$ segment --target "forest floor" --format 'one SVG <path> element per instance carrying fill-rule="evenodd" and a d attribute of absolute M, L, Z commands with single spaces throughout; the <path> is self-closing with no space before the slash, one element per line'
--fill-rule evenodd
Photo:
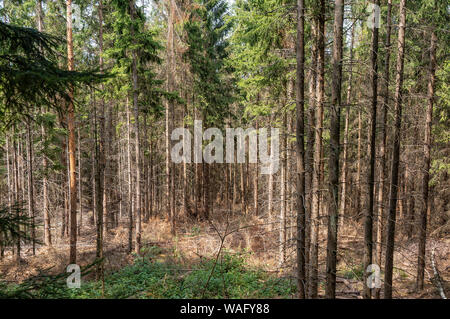
<path fill-rule="evenodd" d="M 227 256 L 239 256 L 239 262 L 243 268 L 238 271 L 240 277 L 236 279 L 235 286 L 243 285 L 238 292 L 210 292 L 209 297 L 238 297 L 295 298 L 295 275 L 293 271 L 295 258 L 295 243 L 292 239 L 291 228 L 288 229 L 288 244 L 286 248 L 286 262 L 280 263 L 279 233 L 277 224 L 267 224 L 262 217 L 234 215 L 230 216 L 222 211 L 217 210 L 209 221 L 197 222 L 181 216 L 177 226 L 177 236 L 171 235 L 170 225 L 166 220 L 156 217 L 143 224 L 142 240 L 143 246 L 141 258 L 127 252 L 127 244 L 128 232 L 125 224 L 109 231 L 105 239 L 104 249 L 106 278 L 122 271 L 122 276 L 133 276 L 141 267 L 135 261 L 146 260 L 159 265 L 158 274 L 165 280 L 175 265 L 179 275 L 174 279 L 178 284 L 180 278 L 195 281 L 201 293 L 195 290 L 188 295 L 178 294 L 170 294 L 166 291 L 153 295 L 148 293 L 139 297 L 202 297 L 206 292 L 199 286 L 210 285 L 213 290 L 215 285 L 209 283 L 210 279 L 224 280 L 213 276 L 214 264 L 219 250 Z M 69 247 L 67 238 L 56 238 L 52 247 L 39 246 L 35 257 L 30 246 L 24 246 L 22 262 L 18 265 L 13 262 L 9 251 L 0 265 L 0 277 L 8 282 L 16 283 L 40 274 L 56 274 L 63 273 L 67 264 Z M 362 227 L 357 222 L 348 221 L 340 231 L 338 255 L 337 298 L 348 299 L 360 299 L 363 287 L 363 269 L 362 262 L 363 240 Z M 398 234 L 395 253 L 394 286 L 394 298 L 440 298 L 438 291 L 430 280 L 434 275 L 428 257 L 427 264 L 425 289 L 419 293 L 414 291 L 417 256 L 417 240 L 409 240 Z M 438 240 L 432 237 L 428 239 L 427 254 L 435 248 L 435 261 L 444 283 L 444 289 L 448 297 L 450 274 L 450 237 Z M 90 216 L 85 216 L 83 229 L 78 239 L 77 248 L 78 253 L 77 261 L 80 266 L 86 266 L 95 260 L 95 228 L 90 225 Z M 326 245 L 326 223 L 321 224 L 319 266 L 319 295 L 324 296 Z M 278 286 L 270 291 L 252 293 L 244 289 L 267 289 L 249 282 L 250 280 L 269 282 Z M 235 263 L 235 259 L 224 261 L 223 257 L 218 259 L 218 264 Z M 81 280 L 93 283 L 93 275 L 89 274 Z M 241 273 L 248 270 L 253 273 L 243 279 Z M 223 271 L 230 272 L 233 267 L 226 266 Z M 141 289 L 163 289 L 147 286 Z M 117 283 L 106 281 L 116 288 Z M 83 297 L 94 297 L 91 293 Z M 148 272 L 154 275 L 154 268 Z M 141 281 L 141 277 L 134 279 Z"/>

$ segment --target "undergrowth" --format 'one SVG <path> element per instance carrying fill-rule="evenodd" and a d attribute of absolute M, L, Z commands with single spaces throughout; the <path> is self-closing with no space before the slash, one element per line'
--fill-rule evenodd
<path fill-rule="evenodd" d="M 204 260 L 193 264 L 187 269 L 178 263 L 163 262 L 151 257 L 135 257 L 134 263 L 125 267 L 114 273 L 105 274 L 104 291 L 102 287 L 102 282 L 96 281 L 82 281 L 81 288 L 75 289 L 66 288 L 65 281 L 61 280 L 57 283 L 47 282 L 46 286 L 35 290 L 27 296 L 33 298 L 73 298 L 77 299 L 90 298 L 137 298 L 142 299 L 169 298 L 287 298 L 295 294 L 295 282 L 287 278 L 282 278 L 268 273 L 261 269 L 248 266 L 246 262 L 248 255 L 224 253 L 214 268 L 215 260 Z M 3 287 L 3 291 L 7 291 L 10 296 L 14 296 L 14 291 L 20 291 L 20 285 Z"/>

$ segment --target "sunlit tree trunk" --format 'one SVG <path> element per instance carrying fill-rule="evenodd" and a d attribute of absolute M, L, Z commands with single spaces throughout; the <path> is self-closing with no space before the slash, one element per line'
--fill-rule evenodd
<path fill-rule="evenodd" d="M 70 177 L 69 181 L 70 193 L 70 250 L 69 264 L 76 264 L 77 244 L 77 191 L 76 160 L 75 121 L 75 113 L 73 99 L 73 87 L 69 87 L 69 99 L 67 109 L 67 120 L 69 135 L 68 151 L 69 157 L 69 167 Z M 73 41 L 72 36 L 72 0 L 66 0 L 66 5 L 67 13 L 66 17 L 67 29 L 67 46 L 68 68 L 69 71 L 74 71 L 74 65 Z"/>

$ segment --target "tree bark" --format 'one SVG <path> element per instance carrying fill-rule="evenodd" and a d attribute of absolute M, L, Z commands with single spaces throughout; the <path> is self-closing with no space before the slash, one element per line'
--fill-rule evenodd
<path fill-rule="evenodd" d="M 36 253 L 36 245 L 35 222 L 35 211 L 34 192 L 33 169 L 33 154 L 32 145 L 31 120 L 27 126 L 27 166 L 28 188 L 28 212 L 31 219 L 31 227 L 32 247 L 33 257 Z"/>
<path fill-rule="evenodd" d="M 347 208 L 347 194 L 348 174 L 347 170 L 348 154 L 350 122 L 350 106 L 352 99 L 353 65 L 353 59 L 354 55 L 353 51 L 354 45 L 355 27 L 355 23 L 352 27 L 351 36 L 350 52 L 349 65 L 349 76 L 347 89 L 346 104 L 345 124 L 344 133 L 343 151 L 342 168 L 342 186 L 340 202 L 339 215 L 339 227 L 342 227 L 344 223 L 345 215 Z"/>
<path fill-rule="evenodd" d="M 394 257 L 395 232 L 396 216 L 396 209 L 398 189 L 399 185 L 398 178 L 400 159 L 400 147 L 401 125 L 402 107 L 404 63 L 405 45 L 406 11 L 406 0 L 400 0 L 400 21 L 398 37 L 398 48 L 396 74 L 395 108 L 395 122 L 393 146 L 393 154 L 391 170 L 391 180 L 389 206 L 387 233 L 386 250 L 385 275 L 384 292 L 384 299 L 392 299 L 392 281 Z"/>
<path fill-rule="evenodd" d="M 305 52 L 304 33 L 305 7 L 304 0 L 297 0 L 297 46 L 296 51 L 297 67 L 296 72 L 297 76 L 296 89 L 296 165 L 297 172 L 296 179 L 296 197 L 297 205 L 296 236 L 297 273 L 297 287 L 299 295 L 299 299 L 305 299 L 306 295 L 305 252 L 305 166 L 304 129 L 304 107 L 305 101 L 304 86 Z"/>
<path fill-rule="evenodd" d="M 330 126 L 330 146 L 329 169 L 329 205 L 327 247 L 326 278 L 326 297 L 330 299 L 335 299 L 336 281 L 337 236 L 338 232 L 338 221 L 339 165 L 340 143 L 340 123 L 341 101 L 342 69 L 342 53 L 343 31 L 344 5 L 344 0 L 336 0 L 334 12 L 334 31 L 333 54 L 332 100 L 330 112 L 331 119 Z"/>
<path fill-rule="evenodd" d="M 97 208 L 96 229 L 97 233 L 96 242 L 96 258 L 99 259 L 103 258 L 104 232 L 105 225 L 104 221 L 104 217 L 106 214 L 106 209 L 104 201 L 106 196 L 105 173 L 104 175 L 106 162 L 105 155 L 105 108 L 105 104 L 102 97 L 100 101 L 101 105 L 100 116 L 99 122 L 100 130 L 99 138 L 96 137 L 96 165 L 97 169 L 95 178 L 96 180 L 96 203 Z M 103 50 L 103 5 L 102 0 L 100 0 L 98 5 L 99 25 L 99 46 L 100 56 L 99 60 L 100 70 L 103 71 L 103 60 L 102 56 Z M 96 280 L 103 279 L 103 263 L 97 264 L 96 273 Z M 94 108 L 98 108 L 96 104 Z"/>
<path fill-rule="evenodd" d="M 423 186 L 422 203 L 420 218 L 418 257 L 418 262 L 416 284 L 418 290 L 422 290 L 424 286 L 424 276 L 425 265 L 426 243 L 427 219 L 427 212 L 430 211 L 429 189 L 431 154 L 431 147 L 432 139 L 431 135 L 432 131 L 433 109 L 434 104 L 435 86 L 436 78 L 435 74 L 436 70 L 436 56 L 437 38 L 434 28 L 431 32 L 430 57 L 430 63 L 428 87 L 428 102 L 426 114 L 426 119 L 424 145 L 424 167 L 422 181 Z"/>
<path fill-rule="evenodd" d="M 309 297 L 315 299 L 318 295 L 318 260 L 319 238 L 320 185 L 321 158 L 322 148 L 323 114 L 325 87 L 325 0 L 320 0 L 320 8 L 318 16 L 318 28 L 317 32 L 318 42 L 317 73 L 316 96 L 317 102 L 315 110 L 315 135 L 312 186 L 311 228 L 311 250 L 309 263 L 311 268 L 309 274 Z"/>
<path fill-rule="evenodd" d="M 77 187 L 76 164 L 76 152 L 75 129 L 75 113 L 73 99 L 73 87 L 69 86 L 69 98 L 67 110 L 67 119 L 69 135 L 68 149 L 69 157 L 69 169 L 70 177 L 69 181 L 70 197 L 70 248 L 69 264 L 76 264 L 77 252 L 76 248 L 77 242 Z M 74 70 L 74 56 L 73 49 L 72 26 L 72 0 L 66 0 L 66 4 L 67 14 L 66 18 L 67 22 L 67 46 L 68 68 L 69 72 Z"/>
<path fill-rule="evenodd" d="M 376 219 L 376 225 L 377 229 L 376 238 L 376 262 L 381 268 L 382 260 L 383 217 L 384 213 L 386 168 L 386 142 L 387 136 L 386 132 L 387 114 L 389 106 L 389 94 L 390 72 L 391 41 L 391 24 L 392 0 L 388 0 L 386 30 L 386 38 L 385 43 L 386 53 L 384 68 L 384 83 L 383 105 L 382 114 L 381 137 L 380 151 L 379 155 L 380 161 L 379 170 L 378 205 L 378 211 Z M 375 288 L 375 298 L 379 300 L 381 290 L 380 288 Z"/>
<path fill-rule="evenodd" d="M 363 297 L 366 299 L 371 299 L 371 289 L 367 284 L 367 279 L 370 274 L 366 271 L 368 266 L 372 264 L 373 250 L 373 221 L 374 199 L 375 169 L 376 134 L 377 116 L 378 81 L 378 50 L 379 46 L 378 42 L 379 38 L 379 29 L 376 24 L 375 6 L 374 6 L 372 38 L 371 61 L 371 86 L 372 90 L 371 109 L 370 149 L 369 156 L 368 189 L 368 205 L 365 216 L 364 225 L 364 240 L 365 244 L 364 257 L 364 292 Z M 376 0 L 374 5 L 379 6 L 380 4 L 379 0 Z"/>

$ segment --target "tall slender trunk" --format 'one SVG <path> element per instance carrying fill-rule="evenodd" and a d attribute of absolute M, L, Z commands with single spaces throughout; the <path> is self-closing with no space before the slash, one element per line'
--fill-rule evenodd
<path fill-rule="evenodd" d="M 141 245 L 141 206 L 142 202 L 141 193 L 141 176 L 140 143 L 140 128 L 139 121 L 138 86 L 137 63 L 137 55 L 136 50 L 133 49 L 131 53 L 132 55 L 132 63 L 131 67 L 132 77 L 132 91 L 134 114 L 135 123 L 134 127 L 135 131 L 135 167 L 136 177 L 135 186 L 136 198 L 135 202 L 136 212 L 135 249 L 136 254 L 140 255 Z M 129 3 L 131 21 L 134 22 L 136 18 L 136 9 L 134 0 L 130 0 Z M 134 40 L 135 29 L 133 24 L 131 27 L 131 35 Z"/>
<path fill-rule="evenodd" d="M 11 208 L 12 204 L 11 179 L 10 164 L 9 137 L 7 133 L 5 137 L 6 143 L 6 163 L 7 175 L 8 201 L 8 205 L 9 213 L 11 213 Z M 0 260 L 2 260 L 4 256 L 5 243 L 4 241 L 3 232 L 1 232 L 0 235 Z"/>
<path fill-rule="evenodd" d="M 91 115 L 91 133 L 93 142 L 91 152 L 91 160 L 92 166 L 91 170 L 92 182 L 91 186 L 92 188 L 92 194 L 91 198 L 92 206 L 92 219 L 96 228 L 97 222 L 97 188 L 96 184 L 97 168 L 96 158 L 97 154 L 97 124 L 96 103 L 95 96 L 92 90 L 91 92 L 92 106 L 94 111 Z"/>
<path fill-rule="evenodd" d="M 77 252 L 76 248 L 77 242 L 77 192 L 76 159 L 75 123 L 75 113 L 73 99 L 73 87 L 69 86 L 69 98 L 67 110 L 67 120 L 69 135 L 68 149 L 69 159 L 69 168 L 70 178 L 69 182 L 70 196 L 70 249 L 69 264 L 76 264 Z M 67 45 L 68 67 L 68 71 L 74 71 L 74 65 L 73 41 L 72 34 L 72 0 L 66 0 L 66 4 L 67 14 L 66 18 L 67 26 Z"/>
<path fill-rule="evenodd" d="M 316 97 L 315 120 L 315 135 L 313 167 L 312 188 L 311 226 L 311 250 L 309 263 L 311 268 L 309 274 L 309 298 L 317 298 L 318 294 L 318 261 L 319 239 L 319 227 L 320 193 L 320 180 L 321 162 L 322 144 L 323 118 L 325 74 L 325 0 L 320 0 L 320 8 L 318 16 L 318 28 L 317 32 L 318 42 L 317 71 Z"/>
<path fill-rule="evenodd" d="M 100 100 L 100 117 L 99 122 L 100 130 L 98 139 L 96 133 L 96 165 L 97 169 L 95 178 L 96 182 L 96 200 L 97 204 L 96 233 L 96 258 L 99 259 L 103 258 L 104 232 L 105 225 L 104 221 L 104 217 L 106 214 L 106 206 L 104 202 L 106 194 L 105 175 L 105 166 L 106 162 L 105 157 L 105 142 L 104 138 L 105 132 L 105 104 L 102 97 Z M 99 25 L 99 42 L 100 56 L 99 61 L 100 69 L 102 72 L 103 66 L 103 59 L 102 55 L 103 51 L 103 5 L 102 0 L 100 0 L 98 5 Z M 97 264 L 96 273 L 96 279 L 98 280 L 103 279 L 103 263 Z M 95 111 L 97 107 L 95 104 Z M 95 131 L 97 134 L 97 129 Z"/>
<path fill-rule="evenodd" d="M 361 154 L 362 146 L 362 116 L 361 111 L 362 110 L 358 109 L 358 129 L 357 150 L 357 165 L 356 186 L 357 190 L 355 195 L 356 197 L 355 203 L 356 209 L 356 213 L 358 217 L 360 216 L 361 204 L 361 166 L 362 158 Z M 361 94 L 359 94 L 358 102 L 360 100 L 361 96 Z"/>
<path fill-rule="evenodd" d="M 16 204 L 20 205 L 20 209 L 22 204 L 19 204 L 19 175 L 18 158 L 17 143 L 13 138 L 13 153 L 14 169 L 13 167 L 14 175 L 14 200 Z M 19 233 L 16 237 L 16 251 L 15 260 L 18 265 L 20 263 L 21 247 L 21 237 Z M 21 210 L 19 210 L 16 214 L 21 214 Z M 14 137 L 16 130 L 14 126 L 14 128 Z"/>
<path fill-rule="evenodd" d="M 132 181 L 133 177 L 132 176 L 132 170 L 131 139 L 131 110 L 129 102 L 129 98 L 127 94 L 126 102 L 127 116 L 127 155 L 128 189 L 128 207 L 127 207 L 129 223 L 128 228 L 128 252 L 131 253 L 132 249 L 133 235 L 132 237 L 133 231 L 133 206 Z"/>
<path fill-rule="evenodd" d="M 345 124 L 344 133 L 343 149 L 342 170 L 342 185 L 340 202 L 339 215 L 339 227 L 343 227 L 345 216 L 347 209 L 347 192 L 348 176 L 347 167 L 348 157 L 350 116 L 350 106 L 352 99 L 353 70 L 353 62 L 354 54 L 353 50 L 354 46 L 355 24 L 352 26 L 351 37 L 350 51 L 349 66 L 349 76 L 347 89 L 346 104 Z"/>
<path fill-rule="evenodd" d="M 379 171 L 378 204 L 378 211 L 376 219 L 376 225 L 377 229 L 376 238 L 376 262 L 380 267 L 382 263 L 383 216 L 384 214 L 385 191 L 386 167 L 386 140 L 387 136 L 386 131 L 387 116 L 389 101 L 390 66 L 391 46 L 391 22 L 392 0 L 388 0 L 387 15 L 385 49 L 386 47 L 386 53 L 384 68 L 384 87 L 381 132 L 381 140 L 379 156 L 380 160 Z M 381 290 L 380 288 L 376 288 L 375 293 L 375 298 L 379 300 Z"/>
<path fill-rule="evenodd" d="M 300 299 L 305 299 L 306 295 L 305 252 L 305 157 L 304 136 L 305 132 L 304 127 L 304 106 L 305 102 L 304 85 L 305 54 L 304 31 L 305 9 L 304 0 L 297 0 L 297 37 L 296 58 L 297 66 L 296 73 L 297 77 L 296 88 L 296 167 L 297 171 L 296 180 L 296 197 L 297 205 L 296 234 L 297 276 L 297 287 Z"/>
<path fill-rule="evenodd" d="M 378 83 L 378 50 L 379 46 L 378 42 L 379 36 L 379 30 L 376 19 L 378 18 L 374 11 L 373 17 L 374 21 L 373 20 L 371 59 L 371 83 L 372 89 L 371 112 L 370 148 L 369 159 L 368 186 L 368 193 L 369 199 L 365 217 L 364 228 L 365 247 L 364 254 L 364 282 L 366 283 L 367 279 L 370 274 L 366 271 L 368 266 L 372 264 L 373 250 L 373 221 L 374 199 L 375 169 L 376 135 L 377 113 Z M 371 288 L 365 283 L 364 298 L 369 299 L 371 298 Z M 374 8 L 380 5 L 380 1 L 376 0 Z"/>
<path fill-rule="evenodd" d="M 283 117 L 283 127 L 282 148 L 284 155 L 281 160 L 281 187 L 280 192 L 281 198 L 280 217 L 279 240 L 280 257 L 279 262 L 280 266 L 284 266 L 286 259 L 286 204 L 286 191 L 287 159 L 287 122 L 287 112 L 285 109 Z M 285 106 L 285 103 L 282 105 Z"/>
<path fill-rule="evenodd" d="M 274 183 L 274 174 L 269 174 L 268 179 L 268 215 L 270 226 L 269 224 L 269 229 L 272 231 L 274 227 L 273 220 L 274 209 L 273 206 Z M 234 187 L 233 194 L 234 199 L 237 192 L 236 187 Z M 236 178 L 234 178 L 234 185 L 236 184 L 235 182 Z"/>
<path fill-rule="evenodd" d="M 430 174 L 431 152 L 431 145 L 432 139 L 431 135 L 432 131 L 432 125 L 436 75 L 435 77 L 436 67 L 436 54 L 437 38 L 434 28 L 431 35 L 430 54 L 430 64 L 428 88 L 428 102 L 426 114 L 426 120 L 424 144 L 424 166 L 422 184 L 423 184 L 422 207 L 420 217 L 419 245 L 418 250 L 418 262 L 416 284 L 418 289 L 422 291 L 424 284 L 425 256 L 426 248 L 427 213 L 430 211 L 429 186 Z"/>
<path fill-rule="evenodd" d="M 47 246 L 51 246 L 52 243 L 51 238 L 51 234 L 50 227 L 51 229 L 50 220 L 50 215 L 48 209 L 48 186 L 47 169 L 48 165 L 47 158 L 45 152 L 43 152 L 42 157 L 42 167 L 43 171 L 42 184 L 42 198 L 44 226 L 44 244 Z M 36 10 L 37 28 L 39 32 L 43 32 L 43 19 L 42 0 L 36 0 Z M 42 140 L 46 141 L 46 130 L 44 125 L 42 122 L 41 127 L 41 134 Z M 41 113 L 44 113 L 44 108 L 41 108 Z"/>
<path fill-rule="evenodd" d="M 344 5 L 344 0 L 335 0 L 335 7 L 333 55 L 332 102 L 330 112 L 331 117 L 330 128 L 330 146 L 329 169 L 329 205 L 327 247 L 327 262 L 326 271 L 327 275 L 326 294 L 327 298 L 335 298 L 336 282 L 336 271 L 338 220 L 338 204 L 339 182 L 339 165 L 340 143 L 340 123 L 341 101 L 342 71 L 342 53 L 343 31 Z"/>
<path fill-rule="evenodd" d="M 391 179 L 389 205 L 386 248 L 385 274 L 384 293 L 384 299 L 392 299 L 392 281 L 394 258 L 395 230 L 396 218 L 396 209 L 398 189 L 399 185 L 398 181 L 400 158 L 400 148 L 402 105 L 403 87 L 404 56 L 405 52 L 405 39 L 406 17 L 406 0 L 400 0 L 400 21 L 398 37 L 398 48 L 396 74 L 395 108 L 394 112 L 395 116 L 395 122 L 393 146 L 393 154 L 391 170 Z"/>
<path fill-rule="evenodd" d="M 259 214 L 258 192 L 259 191 L 258 171 L 258 163 L 255 163 L 254 165 L 255 169 L 254 180 L 253 179 L 254 189 L 254 212 L 255 216 L 258 216 Z M 258 133 L 259 128 L 259 124 L 257 119 L 256 121 L 256 130 Z"/>
<path fill-rule="evenodd" d="M 28 212 L 31 219 L 31 229 L 32 247 L 33 257 L 36 252 L 36 244 L 35 221 L 35 211 L 34 192 L 33 169 L 33 156 L 32 143 L 31 120 L 27 126 L 27 166 L 28 188 Z"/>
<path fill-rule="evenodd" d="M 307 139 L 305 157 L 305 190 L 306 202 L 305 225 L 305 274 L 306 278 L 309 278 L 310 251 L 311 233 L 311 219 L 312 197 L 312 193 L 313 189 L 312 185 L 313 169 L 314 171 L 313 162 L 314 143 L 315 133 L 315 117 L 316 95 L 317 73 L 317 54 L 318 50 L 317 33 L 317 27 L 316 20 L 311 24 L 313 41 L 311 56 L 311 63 L 308 74 L 309 82 L 308 116 L 307 133 Z M 306 280 L 307 287 L 309 284 L 309 280 Z M 305 287 L 307 292 L 309 288 Z"/>
<path fill-rule="evenodd" d="M 80 130 L 78 127 L 77 132 L 77 142 L 78 146 L 77 150 L 78 166 L 78 191 L 79 195 L 78 204 L 79 208 L 78 227 L 77 232 L 79 237 L 81 233 L 82 223 L 82 202 L 83 198 L 82 197 L 82 173 L 81 166 L 82 168 L 81 149 L 81 141 Z"/>
<path fill-rule="evenodd" d="M 173 183 L 172 179 L 173 175 L 173 166 L 170 159 L 170 140 L 171 124 L 171 117 L 173 120 L 173 102 L 168 99 L 166 109 L 166 160 L 166 173 L 168 213 L 169 220 L 171 223 L 171 230 L 172 234 L 175 234 L 175 219 L 174 194 Z M 175 5 L 173 0 L 169 0 L 168 32 L 167 39 L 167 57 L 168 61 L 167 70 L 167 83 L 168 91 L 170 92 L 174 90 L 174 34 Z"/>

